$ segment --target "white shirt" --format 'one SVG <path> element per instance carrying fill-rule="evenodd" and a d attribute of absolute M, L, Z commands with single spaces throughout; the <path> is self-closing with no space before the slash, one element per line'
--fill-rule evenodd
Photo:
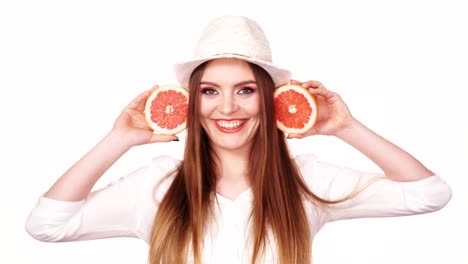
<path fill-rule="evenodd" d="M 157 183 L 176 168 L 180 161 L 166 156 L 162 156 L 152 160 L 149 165 L 139 169 L 102 189 L 92 192 L 85 200 L 76 202 L 61 201 L 40 197 L 38 203 L 32 210 L 26 223 L 26 231 L 37 239 L 43 241 L 72 241 L 116 237 L 137 237 L 149 243 L 154 218 L 158 207 L 157 202 L 163 198 L 172 178 L 164 181 L 156 188 Z M 330 206 L 318 206 L 309 201 L 303 201 L 313 237 L 328 222 L 345 219 L 371 217 L 400 216 L 432 212 L 443 208 L 451 198 L 451 189 L 440 176 L 435 175 L 422 180 L 411 182 L 396 182 L 385 178 L 374 182 L 353 198 L 342 203 Z M 203 263 L 250 263 L 249 216 L 251 210 L 252 192 L 248 188 L 232 201 L 216 193 L 217 202 L 214 206 L 214 219 L 206 232 L 202 251 Z M 384 175 L 373 173 L 365 173 L 321 162 L 312 155 L 302 155 L 295 158 L 302 175 L 311 190 L 319 197 L 330 200 L 341 199 L 369 180 Z M 263 261 L 263 263 L 276 263 L 276 246 L 271 235 Z"/>

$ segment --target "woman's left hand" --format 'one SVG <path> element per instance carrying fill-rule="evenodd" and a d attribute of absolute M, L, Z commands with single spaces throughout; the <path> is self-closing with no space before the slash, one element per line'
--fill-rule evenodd
<path fill-rule="evenodd" d="M 310 93 L 316 97 L 318 106 L 318 114 L 317 119 L 313 127 L 308 131 L 302 134 L 289 134 L 287 138 L 302 138 L 311 135 L 335 135 L 350 126 L 353 120 L 353 118 L 347 106 L 338 94 L 326 89 L 322 83 L 312 80 L 302 83 L 295 80 L 291 80 L 291 84 L 300 85 L 307 89 Z"/>

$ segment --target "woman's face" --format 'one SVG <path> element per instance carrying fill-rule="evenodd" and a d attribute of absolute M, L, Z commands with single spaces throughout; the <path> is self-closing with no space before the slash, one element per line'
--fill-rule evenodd
<path fill-rule="evenodd" d="M 215 151 L 226 150 L 249 150 L 251 145 L 252 140 L 259 125 L 259 96 L 255 77 L 248 63 L 242 60 L 236 59 L 223 59 L 211 60 L 207 65 L 204 71 L 199 88 L 200 96 L 201 123 L 209 136 Z"/>

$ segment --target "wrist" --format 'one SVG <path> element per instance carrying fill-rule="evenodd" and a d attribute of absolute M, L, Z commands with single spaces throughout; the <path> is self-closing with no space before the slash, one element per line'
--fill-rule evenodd
<path fill-rule="evenodd" d="M 124 153 L 128 151 L 129 149 L 133 147 L 133 144 L 126 139 L 129 138 L 125 136 L 125 134 L 119 131 L 115 130 L 111 130 L 108 134 L 107 133 L 101 142 L 109 147 L 109 149 L 113 149 L 112 150 L 120 153 Z"/>
<path fill-rule="evenodd" d="M 352 136 L 359 128 L 363 124 L 353 117 L 351 117 L 351 119 L 349 123 L 345 126 L 339 130 L 335 133 L 335 136 L 345 141 L 347 141 L 346 139 Z"/>

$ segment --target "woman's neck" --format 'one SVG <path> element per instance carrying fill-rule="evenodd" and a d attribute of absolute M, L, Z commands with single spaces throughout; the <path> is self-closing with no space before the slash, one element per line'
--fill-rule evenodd
<path fill-rule="evenodd" d="M 216 150 L 217 162 L 216 166 L 218 169 L 218 177 L 216 187 L 216 192 L 229 199 L 233 200 L 242 192 L 249 188 L 250 182 L 248 175 L 249 163 L 249 150 Z"/>

